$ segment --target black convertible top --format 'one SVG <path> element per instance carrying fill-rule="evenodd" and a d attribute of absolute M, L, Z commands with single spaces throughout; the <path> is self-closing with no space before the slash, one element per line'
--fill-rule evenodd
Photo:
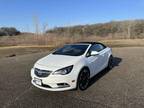
<path fill-rule="evenodd" d="M 104 46 L 105 47 L 107 46 L 102 43 L 98 42 L 78 42 L 75 44 L 82 44 L 80 43 L 85 44 L 89 44 L 93 45 L 96 44 L 100 44 Z"/>
<path fill-rule="evenodd" d="M 88 44 L 93 44 L 91 45 L 96 44 L 100 42 L 78 42 L 76 43 Z"/>

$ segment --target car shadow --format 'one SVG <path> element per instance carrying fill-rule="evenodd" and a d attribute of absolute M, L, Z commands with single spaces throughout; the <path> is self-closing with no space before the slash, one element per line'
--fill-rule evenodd
<path fill-rule="evenodd" d="M 110 72 L 110 70 L 106 69 L 103 70 L 90 79 L 89 86 L 90 87 L 91 86 L 97 81 L 109 72 Z M 119 66 L 120 62 L 122 62 L 122 58 L 117 57 L 113 57 L 113 68 L 111 70 L 115 67 L 118 66 Z"/>

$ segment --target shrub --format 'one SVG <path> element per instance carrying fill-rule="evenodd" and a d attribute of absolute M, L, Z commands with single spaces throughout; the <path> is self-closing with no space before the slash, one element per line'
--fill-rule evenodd
<path fill-rule="evenodd" d="M 19 32 L 16 28 L 12 27 L 1 27 L 0 30 L 0 36 L 11 36 L 20 34 L 20 30 Z"/>

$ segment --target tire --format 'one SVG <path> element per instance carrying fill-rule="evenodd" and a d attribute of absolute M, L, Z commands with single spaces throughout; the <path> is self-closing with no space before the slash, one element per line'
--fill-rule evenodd
<path fill-rule="evenodd" d="M 113 68 L 113 58 L 112 54 L 109 58 L 107 69 L 110 70 Z"/>
<path fill-rule="evenodd" d="M 78 79 L 77 88 L 82 91 L 87 89 L 89 84 L 90 78 L 90 73 L 88 69 L 87 68 L 83 68 L 85 69 L 82 69 L 78 77 Z"/>

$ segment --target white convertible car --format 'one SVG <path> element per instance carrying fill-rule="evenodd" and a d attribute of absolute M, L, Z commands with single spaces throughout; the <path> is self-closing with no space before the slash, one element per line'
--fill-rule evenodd
<path fill-rule="evenodd" d="M 36 62 L 31 70 L 31 76 L 32 78 L 31 83 L 35 86 L 41 89 L 52 91 L 62 91 L 67 90 L 74 89 L 76 88 L 80 90 L 84 90 L 88 87 L 90 79 L 91 78 L 101 71 L 106 68 L 111 69 L 112 67 L 112 60 L 113 58 L 111 48 L 108 47 L 98 42 L 79 42 L 81 43 L 68 44 L 58 49 L 54 52 L 41 59 Z"/>

